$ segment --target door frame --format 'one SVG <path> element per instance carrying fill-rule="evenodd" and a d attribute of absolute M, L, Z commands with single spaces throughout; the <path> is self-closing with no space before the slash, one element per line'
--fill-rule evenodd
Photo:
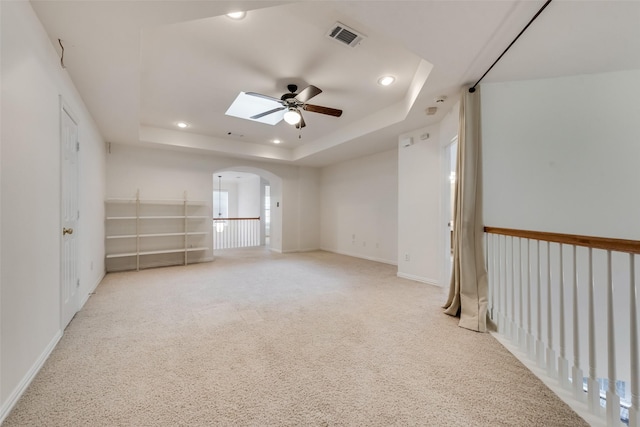
<path fill-rule="evenodd" d="M 457 147 L 458 139 L 457 133 L 451 140 L 442 147 L 443 164 L 441 182 L 442 180 L 441 217 L 443 222 L 442 227 L 442 237 L 443 247 L 442 245 L 443 275 L 442 282 L 444 287 L 448 287 L 450 282 L 452 263 L 451 256 L 451 229 L 449 223 L 452 219 L 452 211 L 453 195 L 451 189 L 451 181 L 450 177 L 452 161 L 455 158 L 457 164 L 457 149 L 454 153 L 452 148 Z"/>

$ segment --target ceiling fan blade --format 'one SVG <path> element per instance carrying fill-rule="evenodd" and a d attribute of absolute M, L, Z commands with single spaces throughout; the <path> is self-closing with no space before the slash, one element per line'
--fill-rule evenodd
<path fill-rule="evenodd" d="M 281 104 L 282 104 L 282 100 L 278 98 L 276 98 L 269 96 L 253 92 L 247 92 L 244 94 L 251 96 L 259 97 L 265 99 L 280 103 Z"/>
<path fill-rule="evenodd" d="M 342 114 L 342 110 L 321 106 L 309 104 L 304 104 L 303 107 L 304 110 L 307 111 L 319 113 L 329 115 L 336 117 L 340 117 Z"/>
<path fill-rule="evenodd" d="M 323 92 L 322 91 L 322 90 L 312 85 L 309 85 L 299 93 L 295 96 L 296 100 L 302 103 L 305 103 L 310 99 Z"/>
<path fill-rule="evenodd" d="M 285 109 L 284 105 L 283 107 L 280 107 L 264 112 L 250 117 L 250 119 L 258 119 L 265 116 L 276 112 Z"/>

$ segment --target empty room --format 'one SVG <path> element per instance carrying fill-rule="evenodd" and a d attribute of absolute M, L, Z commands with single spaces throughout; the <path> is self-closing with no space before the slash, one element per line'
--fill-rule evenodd
<path fill-rule="evenodd" d="M 0 181 L 0 423 L 7 426 L 244 425 L 356 426 L 421 425 L 640 426 L 639 300 L 640 208 L 638 162 L 640 158 L 640 2 L 544 0 L 466 1 L 128 1 L 1 0 Z"/>

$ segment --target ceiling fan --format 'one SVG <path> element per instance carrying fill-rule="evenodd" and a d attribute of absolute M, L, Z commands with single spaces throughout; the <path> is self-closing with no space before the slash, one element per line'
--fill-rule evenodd
<path fill-rule="evenodd" d="M 342 116 L 342 110 L 311 104 L 307 104 L 308 100 L 320 94 L 322 90 L 313 85 L 309 85 L 298 93 L 296 93 L 298 86 L 290 83 L 287 87 L 290 93 L 285 93 L 280 99 L 265 95 L 253 92 L 246 92 L 245 94 L 250 96 L 257 97 L 273 101 L 279 103 L 279 107 L 251 116 L 250 119 L 256 120 L 279 111 L 286 110 L 283 117 L 286 122 L 300 129 L 306 126 L 300 110 L 308 111 L 338 117 Z"/>

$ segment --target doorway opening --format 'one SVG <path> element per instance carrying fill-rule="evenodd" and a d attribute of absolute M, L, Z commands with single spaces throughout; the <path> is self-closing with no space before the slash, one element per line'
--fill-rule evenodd
<path fill-rule="evenodd" d="M 268 247 L 270 243 L 271 217 L 271 185 L 265 185 L 264 190 L 264 236 L 265 240 L 264 244 Z"/>
<path fill-rule="evenodd" d="M 451 271 L 453 258 L 453 242 L 454 214 L 456 178 L 458 139 L 456 135 L 445 147 L 444 154 L 445 161 L 444 174 L 443 202 L 444 218 L 446 218 L 444 257 L 445 261 L 445 274 L 449 275 Z M 448 280 L 447 275 L 444 279 Z"/>

